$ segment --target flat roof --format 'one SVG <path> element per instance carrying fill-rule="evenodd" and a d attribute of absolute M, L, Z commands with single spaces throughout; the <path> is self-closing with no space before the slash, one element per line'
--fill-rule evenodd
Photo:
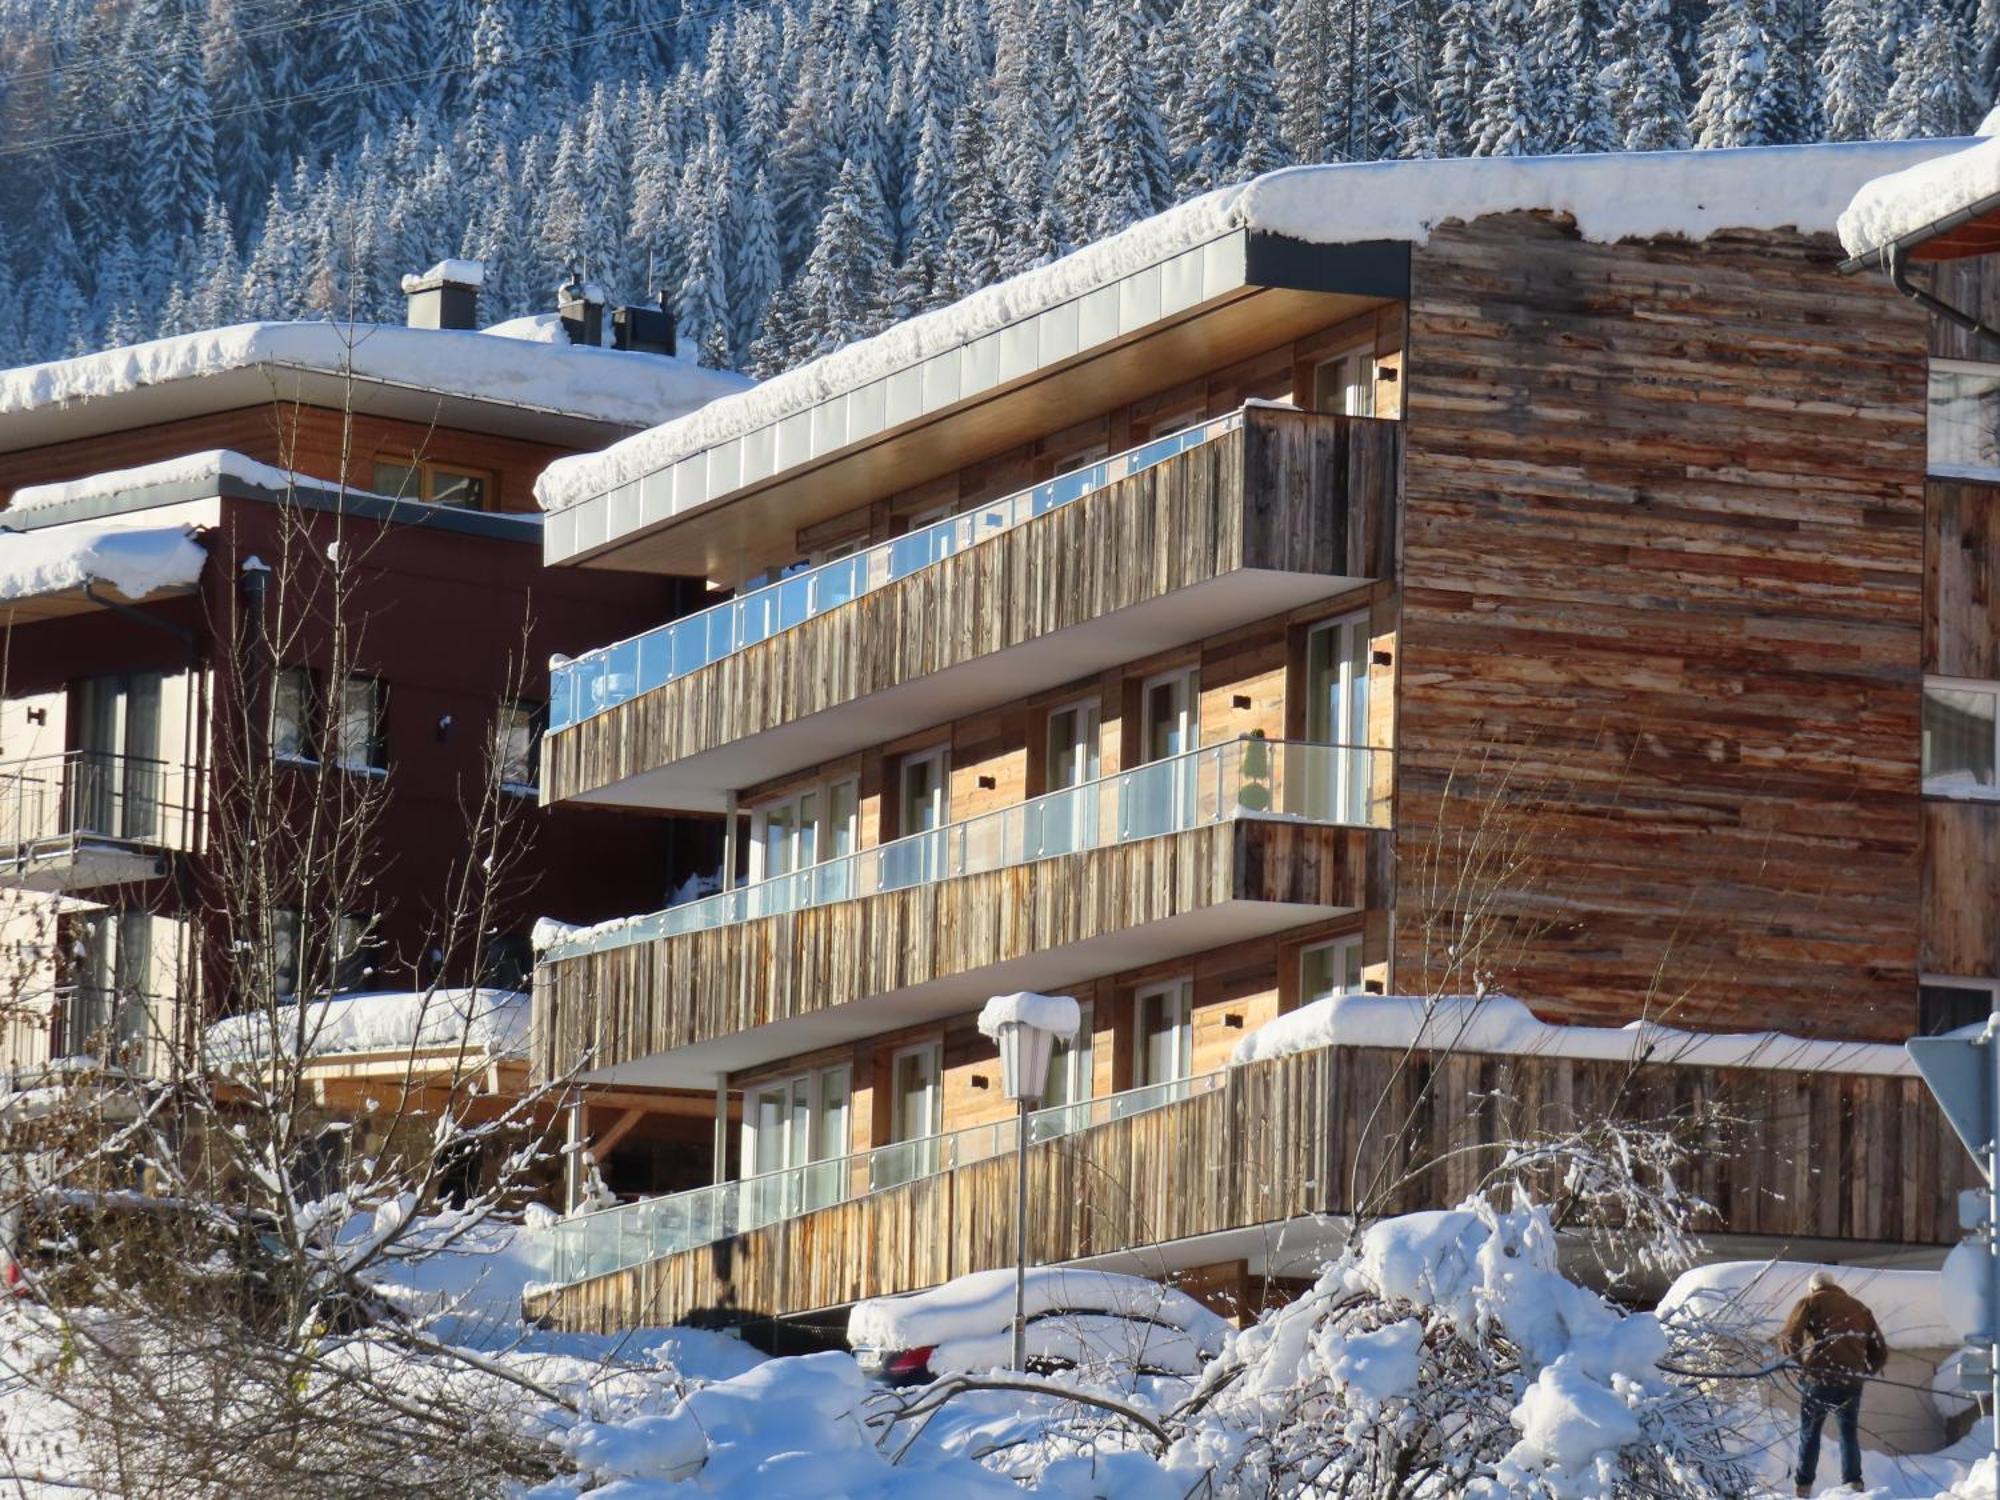
<path fill-rule="evenodd" d="M 1346 296 L 1353 311 L 1407 294 L 1407 250 L 1440 224 L 1532 209 L 1568 215 L 1588 241 L 1676 236 L 1698 240 L 1725 229 L 1829 231 L 1862 183 L 1963 147 L 1963 141 L 1906 141 L 1681 152 L 1355 163 L 1291 168 L 1203 196 L 1109 238 L 599 451 L 557 461 L 536 486 L 549 520 L 545 560 L 664 571 L 709 571 L 743 531 L 716 512 L 805 475 L 843 500 L 870 487 L 898 489 L 977 458 L 1019 424 L 995 416 L 1003 402 L 1026 386 L 1092 367 L 1048 404 L 1053 413 L 1097 411 L 1175 383 L 1189 366 L 1160 358 L 1164 344 L 1117 372 L 1108 357 L 1175 329 L 1188 358 L 1238 347 L 1238 324 L 1309 326 L 1339 313 L 1327 299 Z M 907 441 L 914 432 L 950 420 L 957 429 L 928 446 Z M 848 459 L 873 451 L 873 473 L 847 483 Z M 796 518 L 808 521 L 834 502 L 799 499 Z M 675 530 L 705 533 L 684 543 L 667 540 Z"/>
<path fill-rule="evenodd" d="M 748 388 L 748 378 L 662 355 L 544 342 L 490 333 L 315 322 L 243 323 L 0 372 L 0 452 L 15 451 L 213 412 L 282 402 L 340 409 L 575 447 L 591 447 L 691 412 L 712 399 Z"/>

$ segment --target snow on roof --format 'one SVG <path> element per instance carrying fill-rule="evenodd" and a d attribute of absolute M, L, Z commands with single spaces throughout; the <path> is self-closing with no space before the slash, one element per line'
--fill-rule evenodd
<path fill-rule="evenodd" d="M 47 509 L 80 501 L 100 499 L 140 489 L 177 484 L 195 484 L 226 478 L 281 493 L 298 484 L 321 488 L 330 482 L 273 467 L 231 450 L 210 450 L 125 469 L 109 471 L 65 482 L 27 486 L 15 491 L 7 511 L 14 512 Z"/>
<path fill-rule="evenodd" d="M 1816 1271 L 1831 1270 L 1841 1288 L 1862 1301 L 1874 1314 L 1891 1349 L 1956 1347 L 1960 1338 L 1944 1307 L 1939 1271 L 1878 1269 L 1779 1260 L 1722 1262 L 1692 1268 L 1679 1276 L 1658 1303 L 1658 1314 L 1665 1320 L 1680 1312 L 1720 1322 L 1753 1337 L 1774 1338 Z"/>
<path fill-rule="evenodd" d="M 678 417 L 719 396 L 744 390 L 747 378 L 667 356 L 571 345 L 538 345 L 519 340 L 500 342 L 469 331 L 310 322 L 240 324 L 0 372 L 0 416 L 112 397 L 143 387 L 259 366 L 302 370 L 411 388 L 635 428 Z"/>
<path fill-rule="evenodd" d="M 1778 1032 L 1702 1033 L 1641 1021 L 1622 1027 L 1568 1026 L 1541 1021 L 1519 1000 L 1502 995 L 1438 998 L 1345 994 L 1326 997 L 1267 1022 L 1238 1041 L 1231 1063 L 1243 1064 L 1336 1045 L 1545 1056 L 1700 1066 L 1915 1077 L 1916 1071 L 1903 1047 L 1895 1045 L 1806 1039 Z"/>
<path fill-rule="evenodd" d="M 428 1051 L 464 1052 L 467 1056 L 510 1057 L 526 1052 L 531 997 L 521 992 L 481 988 L 341 995 L 310 1003 L 303 1019 L 308 1057 Z M 245 1062 L 293 1051 L 301 1018 L 295 1005 L 277 1007 L 276 1011 L 230 1017 L 208 1027 L 207 1044 L 210 1059 L 220 1063 Z"/>
<path fill-rule="evenodd" d="M 433 289 L 449 284 L 477 289 L 484 285 L 485 271 L 483 262 L 478 260 L 448 258 L 437 263 L 421 274 L 406 274 L 401 278 L 400 288 L 406 295 Z"/>
<path fill-rule="evenodd" d="M 850 1346 L 889 1350 L 905 1350 L 1002 1333 L 1010 1328 L 1014 1305 L 1015 1271 L 1006 1268 L 969 1273 L 926 1291 L 864 1300 L 853 1307 L 847 1324 Z M 1110 1313 L 1145 1318 L 1207 1338 L 1223 1326 L 1219 1318 L 1183 1291 L 1142 1278 L 1092 1269 L 1056 1266 L 1028 1268 L 1024 1284 L 1024 1310 L 1029 1318 L 1056 1312 Z"/>
<path fill-rule="evenodd" d="M 478 331 L 482 334 L 533 343 L 550 344 L 568 344 L 570 340 L 560 313 L 549 312 L 523 316 L 493 324 Z"/>
<path fill-rule="evenodd" d="M 691 455 L 1000 329 L 1237 229 L 1263 231 L 1319 245 L 1397 239 L 1422 245 L 1440 224 L 1523 210 L 1570 214 L 1585 240 L 1602 241 L 1673 235 L 1699 240 L 1726 228 L 1830 231 L 1855 190 L 1867 180 L 1951 150 L 1955 142 L 1905 141 L 1651 153 L 1384 161 L 1293 167 L 1206 194 L 1066 256 L 848 346 L 601 451 L 560 460 L 543 472 L 536 493 L 545 510 L 563 509 Z"/>
<path fill-rule="evenodd" d="M 1839 218 L 1838 232 L 1845 250 L 1854 257 L 1884 248 L 1955 213 L 2000 197 L 2000 139 L 1995 137 L 1863 183 Z"/>
<path fill-rule="evenodd" d="M 112 525 L 75 525 L 34 532 L 0 532 L 0 600 L 17 600 L 69 591 L 93 582 L 108 584 L 129 599 L 139 599 L 161 589 L 195 584 L 207 556 L 187 526 L 123 527 Z"/>

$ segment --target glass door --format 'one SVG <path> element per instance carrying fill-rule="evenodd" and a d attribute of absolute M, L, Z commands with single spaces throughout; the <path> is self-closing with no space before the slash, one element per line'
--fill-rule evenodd
<path fill-rule="evenodd" d="M 1369 637 L 1367 616 L 1358 615 L 1316 626 L 1308 635 L 1306 737 L 1313 745 L 1338 747 L 1307 751 L 1314 764 L 1308 779 L 1305 811 L 1310 816 L 1333 822 L 1366 823 L 1371 796 L 1371 757 L 1367 751 L 1369 723 Z"/>
<path fill-rule="evenodd" d="M 1095 699 L 1067 705 L 1049 713 L 1046 736 L 1046 796 L 1029 808 L 1026 829 L 1029 857 L 1040 858 L 1093 846 L 1097 841 L 1097 800 L 1095 783 L 1100 773 L 1100 707 Z"/>
<path fill-rule="evenodd" d="M 1079 1028 L 1073 1037 L 1055 1041 L 1040 1109 L 1034 1117 L 1030 1141 L 1038 1141 L 1072 1133 L 1088 1124 L 1090 1101 L 1094 1095 L 1094 1008 L 1086 1003 L 1079 1007 Z"/>
<path fill-rule="evenodd" d="M 1199 731 L 1199 670 L 1190 667 L 1149 679 L 1142 688 L 1141 759 L 1148 764 L 1120 778 L 1120 836 L 1126 839 L 1155 836 L 1190 826 L 1197 807 L 1198 758 L 1187 753 L 1196 748 Z"/>
<path fill-rule="evenodd" d="M 98 677 L 81 682 L 76 688 L 77 753 L 73 760 L 69 797 L 70 831 L 133 839 L 151 838 L 158 830 L 160 787 L 159 743 L 163 677 L 159 673 Z"/>
<path fill-rule="evenodd" d="M 898 841 L 884 855 L 882 887 L 895 889 L 939 879 L 945 870 L 943 832 L 949 813 L 948 752 L 942 747 L 906 756 L 898 772 Z"/>
<path fill-rule="evenodd" d="M 1315 370 L 1314 406 L 1320 412 L 1372 418 L 1375 412 L 1376 363 L 1372 347 L 1364 345 L 1348 351 L 1317 366 Z"/>
<path fill-rule="evenodd" d="M 903 1150 L 877 1153 L 873 1187 L 883 1187 L 904 1183 L 937 1171 L 940 1099 L 941 1047 L 934 1043 L 903 1049 L 895 1054 L 891 1066 L 891 1142 L 906 1144 Z"/>
<path fill-rule="evenodd" d="M 1191 980 L 1180 979 L 1142 988 L 1135 996 L 1134 1087 L 1148 1091 L 1135 1098 L 1136 1107 L 1145 1108 L 1184 1095 L 1183 1085 L 1192 1072 Z"/>
<path fill-rule="evenodd" d="M 808 1146 L 810 1163 L 804 1174 L 803 1207 L 809 1210 L 828 1206 L 846 1198 L 845 1177 L 850 1146 L 851 1114 L 851 1069 L 844 1064 L 819 1070 L 814 1077 L 813 1118 Z"/>

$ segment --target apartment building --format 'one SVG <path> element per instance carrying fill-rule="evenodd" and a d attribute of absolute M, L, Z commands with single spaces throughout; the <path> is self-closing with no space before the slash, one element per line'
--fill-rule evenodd
<path fill-rule="evenodd" d="M 1242 1306 L 1325 1251 L 1317 1226 L 1423 1157 L 1602 1103 L 1653 1117 L 1726 1096 L 1750 1125 L 1698 1168 L 1718 1237 L 1748 1249 L 1921 1258 L 1957 1237 L 1952 1194 L 1971 1174 L 1895 1044 L 1986 1009 L 1996 979 L 1991 864 L 1968 869 L 1935 712 L 1934 639 L 1988 613 L 1939 603 L 1978 587 L 1939 565 L 1942 515 L 2000 472 L 1937 483 L 1927 312 L 1878 279 L 1845 275 L 1833 221 L 1863 182 L 1939 155 L 1951 142 L 1294 169 L 1183 207 L 1102 244 L 542 476 L 552 570 L 681 574 L 709 580 L 708 607 L 581 656 L 554 676 L 544 801 L 720 815 L 729 849 L 716 895 L 573 933 L 538 956 L 534 1065 L 600 1086 L 710 1088 L 732 1131 L 711 1188 L 572 1219 L 551 1237 L 557 1283 L 532 1310 L 564 1326 L 607 1327 L 701 1313 L 800 1319 L 1012 1260 L 1012 1123 L 993 1048 L 973 1024 L 985 996 L 1026 988 L 1075 995 L 1086 1017 L 1030 1123 L 1030 1254 L 1172 1275 Z M 1379 1045 L 1243 1051 L 1258 1030 L 1327 994 L 1455 995 L 1498 988 L 1562 1028 L 1661 1022 L 1701 1032 L 1787 1032 L 1715 1066 L 1657 1056 L 1404 1055 Z M 1414 1172 L 1377 1206 L 1450 1203 L 1472 1183 L 1448 1163 Z M 1383 1144 L 1382 1119 L 1415 1119 L 1422 1146 Z"/>
<path fill-rule="evenodd" d="M 449 263 L 411 285 L 411 327 L 247 324 L 0 374 L 0 734 L 0 903 L 11 940 L 0 1057 L 17 1081 L 79 1056 L 158 1068 L 163 1048 L 199 1046 L 204 1025 L 232 1009 L 219 935 L 220 845 L 235 789 L 268 766 L 280 800 L 320 801 L 348 782 L 381 788 L 354 910 L 274 912 L 275 963 L 299 991 L 380 995 L 386 1015 L 410 1013 L 396 997 L 438 986 L 485 985 L 496 997 L 474 1031 L 510 1041 L 491 1066 L 493 1093 L 519 1093 L 519 1027 L 505 1027 L 506 993 L 526 988 L 531 923 L 544 911 L 588 921 L 666 899 L 678 869 L 712 862 L 702 831 L 668 818 L 610 819 L 586 809 L 542 812 L 533 801 L 550 659 L 685 607 L 674 580 L 543 574 L 532 479 L 551 459 L 609 442 L 745 384 L 650 348 L 573 344 L 559 315 L 476 333 L 477 266 Z M 530 858 L 502 895 L 477 962 L 439 935 L 471 846 L 468 823 L 495 762 Z M 663 1092 L 598 1101 L 629 1121 L 619 1166 L 629 1190 L 662 1191 L 704 1179 L 711 1122 Z M 365 1120 L 396 1098 L 417 1041 L 356 1024 L 322 1064 L 327 1105 Z M 435 1024 L 442 1076 L 452 1073 L 457 1028 Z M 313 950 L 333 954 L 321 978 L 295 972 Z"/>

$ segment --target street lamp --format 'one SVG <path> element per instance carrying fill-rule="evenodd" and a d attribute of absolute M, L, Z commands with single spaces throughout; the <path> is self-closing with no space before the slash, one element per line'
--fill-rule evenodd
<path fill-rule="evenodd" d="M 1025 1298 L 1028 1114 L 1042 1099 L 1056 1040 L 1074 1038 L 1080 1022 L 1079 1006 L 1073 997 L 1021 992 L 990 997 L 977 1020 L 980 1033 L 996 1041 L 1001 1057 L 1003 1093 L 1017 1103 L 1017 1162 L 1015 1310 L 1012 1328 L 1012 1369 L 1025 1371 Z"/>

